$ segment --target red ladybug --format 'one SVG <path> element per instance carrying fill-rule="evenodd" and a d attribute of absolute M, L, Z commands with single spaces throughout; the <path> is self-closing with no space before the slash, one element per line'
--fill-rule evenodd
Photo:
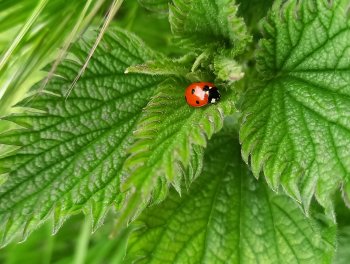
<path fill-rule="evenodd" d="M 197 83 L 193 83 L 186 88 L 185 95 L 186 102 L 191 106 L 194 107 L 201 107 L 206 105 L 210 103 L 215 103 L 220 100 L 221 95 L 220 94 L 217 88 L 213 83 L 205 82 L 199 82 Z"/>

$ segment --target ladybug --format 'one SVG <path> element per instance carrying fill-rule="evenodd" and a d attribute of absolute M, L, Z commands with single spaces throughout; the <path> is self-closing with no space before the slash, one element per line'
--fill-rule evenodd
<path fill-rule="evenodd" d="M 213 83 L 207 82 L 199 82 L 197 83 L 193 83 L 186 88 L 185 95 L 186 102 L 191 106 L 194 107 L 201 107 L 206 105 L 210 103 L 215 103 L 220 100 L 221 95 L 220 94 L 217 88 Z"/>

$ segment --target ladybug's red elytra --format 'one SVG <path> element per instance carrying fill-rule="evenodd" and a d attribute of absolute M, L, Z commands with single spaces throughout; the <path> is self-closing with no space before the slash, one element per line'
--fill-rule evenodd
<path fill-rule="evenodd" d="M 186 88 L 185 95 L 186 102 L 191 106 L 194 107 L 201 107 L 206 105 L 210 103 L 215 103 L 220 100 L 221 95 L 220 94 L 217 88 L 213 83 L 207 82 L 196 82 L 198 83 L 193 83 Z"/>

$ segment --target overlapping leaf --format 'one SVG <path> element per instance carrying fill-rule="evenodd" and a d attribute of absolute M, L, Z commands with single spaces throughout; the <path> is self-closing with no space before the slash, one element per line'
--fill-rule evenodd
<path fill-rule="evenodd" d="M 66 93 L 85 60 L 92 45 L 83 40 L 76 44 L 70 56 L 75 60 L 65 60 L 57 71 L 57 76 L 50 83 L 45 91 L 28 98 L 20 105 L 41 111 L 10 116 L 7 119 L 25 127 L 27 129 L 13 130 L 0 136 L 0 143 L 20 146 L 19 150 L 5 158 L 0 159 L 0 172 L 8 172 L 8 181 L 0 187 L 0 239 L 2 244 L 6 243 L 16 235 L 20 235 L 24 238 L 41 223 L 53 215 L 55 222 L 54 231 L 72 214 L 81 210 L 91 215 L 94 229 L 100 224 L 107 210 L 112 203 L 116 203 L 120 200 L 119 193 L 120 172 L 126 157 L 126 150 L 133 141 L 132 132 L 143 108 L 153 94 L 161 78 L 135 74 L 124 75 L 124 70 L 129 66 L 158 57 L 136 37 L 126 32 L 118 30 L 106 35 L 84 75 L 79 81 L 69 97 L 65 98 Z"/>
<path fill-rule="evenodd" d="M 198 49 L 202 49 L 209 45 L 217 43 L 235 45 L 243 48 L 244 46 L 250 38 L 247 32 L 243 19 L 236 16 L 238 9 L 234 0 L 174 0 L 172 5 L 170 7 L 170 21 L 172 30 L 179 40 L 184 43 Z"/>
<path fill-rule="evenodd" d="M 328 263 L 332 258 L 335 240 L 335 230 L 332 224 L 328 225 L 312 218 L 306 218 L 298 205 L 285 195 L 276 195 L 261 181 L 256 181 L 241 160 L 239 146 L 234 138 L 221 133 L 207 148 L 203 173 L 191 187 L 190 192 L 180 197 L 172 191 L 168 198 L 161 205 L 152 207 L 146 210 L 134 224 L 138 228 L 130 238 L 126 259 L 126 263 L 300 263 Z"/>
<path fill-rule="evenodd" d="M 180 194 L 185 182 L 191 182 L 201 169 L 203 151 L 202 147 L 206 147 L 207 139 L 222 128 L 224 117 L 234 111 L 233 101 L 234 97 L 232 92 L 223 93 L 223 100 L 217 104 L 197 109 L 189 107 L 186 103 L 184 97 L 184 90 L 188 83 L 175 79 L 164 83 L 158 88 L 156 96 L 152 99 L 146 108 L 135 132 L 136 142 L 128 151 L 132 154 L 124 164 L 124 175 L 126 182 L 122 185 L 124 190 L 130 190 L 130 198 L 124 209 L 125 213 L 120 218 L 121 223 L 134 215 L 136 211 L 142 209 L 140 202 L 149 202 L 152 198 L 154 202 L 160 202 L 165 198 L 169 185 L 173 185 Z M 129 213 L 128 209 L 134 212 Z"/>
<path fill-rule="evenodd" d="M 279 0 L 268 16 L 264 25 L 266 36 L 261 42 L 261 49 L 258 55 L 259 79 L 256 86 L 250 88 L 244 98 L 243 110 L 244 116 L 240 136 L 243 147 L 242 153 L 245 160 L 250 163 L 256 177 L 263 170 L 271 188 L 277 189 L 280 184 L 296 199 L 304 203 L 306 211 L 314 194 L 320 203 L 332 214 L 332 194 L 337 191 L 341 184 L 349 181 L 350 165 L 350 81 L 350 22 L 348 14 L 348 1 L 304 0 L 306 1 L 287 1 L 282 6 Z"/>

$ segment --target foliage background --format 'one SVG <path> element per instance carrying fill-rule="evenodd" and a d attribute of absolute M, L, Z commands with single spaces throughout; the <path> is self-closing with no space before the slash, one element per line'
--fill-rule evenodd
<path fill-rule="evenodd" d="M 31 263 L 101 263 L 105 262 L 120 263 L 124 258 L 129 229 L 121 235 L 122 239 L 117 241 L 109 238 L 116 217 L 112 212 L 107 217 L 104 225 L 95 233 L 91 235 L 91 223 L 80 215 L 75 216 L 66 222 L 54 237 L 51 233 L 51 227 L 56 223 L 50 222 L 46 223 L 32 234 L 24 243 L 19 245 L 14 242 L 5 248 L 0 250 L 0 263 L 20 263 L 24 261 Z M 119 26 L 135 33 L 143 39 L 150 47 L 172 57 L 182 55 L 178 48 L 171 44 L 171 32 L 167 17 L 163 10 L 156 14 L 141 6 L 135 1 L 126 1 L 113 22 L 113 26 Z M 348 223 L 350 216 L 342 201 L 341 197 L 336 197 L 336 211 L 338 226 L 337 239 L 339 243 L 335 259 L 335 263 L 346 263 L 348 256 L 349 237 L 350 233 Z M 271 5 L 273 1 L 246 1 L 242 0 L 238 14 L 243 15 L 247 24 L 250 28 L 255 40 L 261 37 L 257 22 L 264 16 Z M 30 86 L 44 75 L 38 70 L 49 61 L 58 56 L 57 49 L 47 50 L 45 59 L 32 66 L 31 76 L 21 85 L 21 89 L 17 89 L 15 94 L 10 87 L 7 93 L 11 95 L 11 102 L 18 102 L 24 95 Z M 158 232 L 158 225 L 152 226 L 153 222 L 147 223 L 147 219 L 157 218 L 151 207 L 137 224 L 146 224 L 152 231 L 135 231 L 129 240 L 130 246 L 128 250 L 131 255 L 138 255 L 140 250 L 150 250 L 149 255 L 153 249 L 145 249 L 145 244 L 141 244 L 142 238 L 147 237 L 147 232 Z M 318 248 L 314 242 L 310 242 L 309 252 L 303 252 L 302 248 L 304 244 L 300 243 L 301 247 L 290 247 L 299 250 L 300 254 L 295 252 L 286 253 L 286 255 L 295 255 L 295 259 L 307 261 L 308 257 L 312 260 L 314 256 L 307 256 L 311 252 L 322 258 L 323 253 L 331 252 L 334 248 L 330 240 L 327 247 Z M 314 229 L 318 224 L 328 226 L 328 221 L 323 218 L 322 208 L 314 207 L 311 214 L 316 218 L 309 221 Z M 179 203 L 177 193 L 171 192 L 165 206 L 155 209 L 156 212 L 162 211 L 164 216 L 174 206 Z M 103 3 L 96 19 L 88 22 L 96 26 L 101 25 L 104 13 L 108 7 L 108 3 Z M 300 226 L 296 225 L 292 235 L 298 234 L 298 238 L 314 236 L 306 231 L 300 231 Z M 209 176 L 196 183 L 195 188 L 202 190 L 211 181 L 209 172 Z M 267 194 L 268 199 L 276 200 L 276 209 L 279 202 L 282 208 L 287 203 L 280 197 Z M 320 235 L 330 239 L 335 231 L 330 228 Z M 2 120 L 0 130 L 4 131 L 11 126 L 8 122 Z M 12 37 L 8 32 L 11 28 L 4 26 L 2 36 Z M 9 112 L 9 107 L 1 109 L 1 115 Z M 56 24 L 61 17 L 57 17 L 48 23 Z M 260 232 L 268 224 L 264 223 L 256 232 Z M 6 146 L 0 146 L 3 153 L 9 150 Z M 172 231 L 165 228 L 161 232 L 168 234 Z M 161 260 L 163 252 L 159 249 L 158 253 Z M 287 226 L 293 231 L 293 222 Z M 220 144 L 218 139 L 214 139 L 214 144 Z M 282 240 L 285 235 L 281 230 L 280 235 Z M 159 222 L 159 226 L 166 226 L 166 223 Z M 253 167 L 253 172 L 257 173 L 258 169 Z M 259 10 L 256 12 L 252 16 L 252 10 Z M 247 207 L 252 206 L 253 203 L 247 203 Z M 34 40 L 30 45 L 37 45 Z M 257 194 L 247 199 L 254 199 Z M 179 219 L 186 217 L 179 214 Z M 328 262 L 327 256 L 322 261 Z M 267 239 L 266 244 L 273 240 Z M 259 248 L 258 244 L 251 247 Z M 237 137 L 232 141 L 237 143 Z M 321 199 L 324 203 L 327 198 Z M 71 12 L 67 7 L 67 13 Z M 94 37 L 93 31 L 90 37 Z M 155 7 L 160 8 L 156 3 Z M 218 151 L 213 146 L 214 151 Z M 70 8 L 74 9 L 73 4 Z M 253 239 L 249 242 L 254 243 Z"/>

